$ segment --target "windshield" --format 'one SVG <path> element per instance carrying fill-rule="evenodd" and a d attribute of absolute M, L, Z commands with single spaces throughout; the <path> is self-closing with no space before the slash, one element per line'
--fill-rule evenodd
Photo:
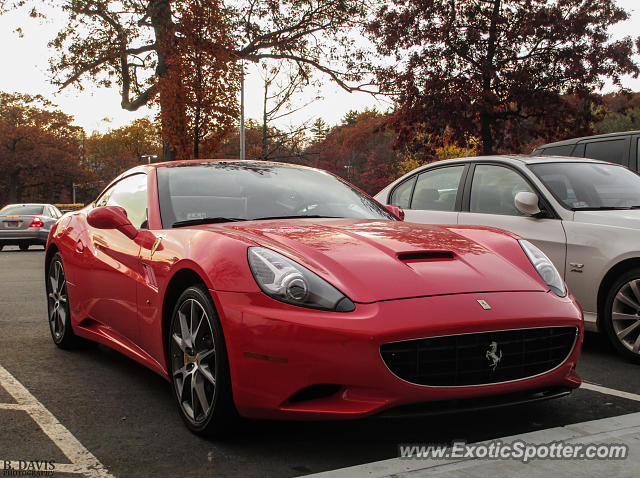
<path fill-rule="evenodd" d="M 0 215 L 43 215 L 43 206 L 39 205 L 8 205 L 0 210 Z"/>
<path fill-rule="evenodd" d="M 279 218 L 306 217 L 339 217 L 394 220 L 393 216 L 376 202 L 345 182 L 326 172 L 308 168 L 279 164 L 256 162 L 215 162 L 184 164 L 158 168 L 159 196 L 163 227 L 167 228 L 200 223 Z"/>
<path fill-rule="evenodd" d="M 567 208 L 573 210 L 626 209 L 640 208 L 640 176 L 621 166 L 608 164 L 577 162 L 564 162 L 560 163 L 547 163 L 533 164 L 529 167 L 551 192 L 555 198 Z"/>

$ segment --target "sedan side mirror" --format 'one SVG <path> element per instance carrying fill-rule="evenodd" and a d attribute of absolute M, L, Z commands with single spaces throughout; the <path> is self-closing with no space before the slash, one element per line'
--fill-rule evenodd
<path fill-rule="evenodd" d="M 384 206 L 388 211 L 400 220 L 403 221 L 405 217 L 405 213 L 404 213 L 403 209 L 398 206 L 388 204 Z"/>
<path fill-rule="evenodd" d="M 536 193 L 530 192 L 526 192 L 522 191 L 517 193 L 514 199 L 515 206 L 518 210 L 524 214 L 532 216 L 538 215 L 541 211 L 539 207 L 539 199 Z"/>
<path fill-rule="evenodd" d="M 90 225 L 98 229 L 117 229 L 130 239 L 135 239 L 138 234 L 138 231 L 129 220 L 126 212 L 124 208 L 117 206 L 105 206 L 92 209 L 87 216 L 87 220 Z"/>

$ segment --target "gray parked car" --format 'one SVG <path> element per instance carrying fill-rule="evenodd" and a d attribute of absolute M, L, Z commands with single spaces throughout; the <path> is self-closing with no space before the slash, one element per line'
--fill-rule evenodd
<path fill-rule="evenodd" d="M 52 226 L 62 214 L 56 207 L 50 204 L 11 204 L 0 209 L 0 250 L 7 245 L 17 245 L 22 250 L 27 250 L 30 245 L 45 245 L 50 230 Z"/>
<path fill-rule="evenodd" d="M 566 156 L 596 159 L 620 164 L 634 171 L 640 171 L 640 131 L 629 131 L 576 138 L 543 145 L 534 150 L 531 156 Z"/>
<path fill-rule="evenodd" d="M 410 222 L 492 226 L 510 231 L 536 244 L 552 261 L 583 308 L 586 328 L 605 332 L 620 354 L 640 364 L 640 176 L 619 165 L 593 160 L 551 156 L 492 156 L 439 161 L 419 168 L 405 175 L 382 190 L 374 197 L 381 203 L 395 205 L 405 209 L 405 220 Z"/>

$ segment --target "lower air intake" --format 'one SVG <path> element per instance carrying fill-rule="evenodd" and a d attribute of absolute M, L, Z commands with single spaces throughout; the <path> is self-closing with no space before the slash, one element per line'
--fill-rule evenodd
<path fill-rule="evenodd" d="M 568 358 L 574 347 L 578 331 L 577 327 L 547 327 L 483 332 L 425 338 L 384 344 L 380 348 L 381 356 L 390 371 L 403 380 L 411 383 L 428 386 L 468 386 L 500 383 L 528 378 L 548 372 L 558 367 Z"/>

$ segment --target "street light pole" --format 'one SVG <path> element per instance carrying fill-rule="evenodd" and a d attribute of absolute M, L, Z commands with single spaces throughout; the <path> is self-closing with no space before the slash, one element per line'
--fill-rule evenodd
<path fill-rule="evenodd" d="M 245 129 L 244 106 L 244 64 L 242 61 L 241 66 L 242 70 L 241 77 L 241 88 L 240 109 L 241 107 L 240 116 L 240 159 L 244 160 L 246 155 L 245 148 Z"/>

